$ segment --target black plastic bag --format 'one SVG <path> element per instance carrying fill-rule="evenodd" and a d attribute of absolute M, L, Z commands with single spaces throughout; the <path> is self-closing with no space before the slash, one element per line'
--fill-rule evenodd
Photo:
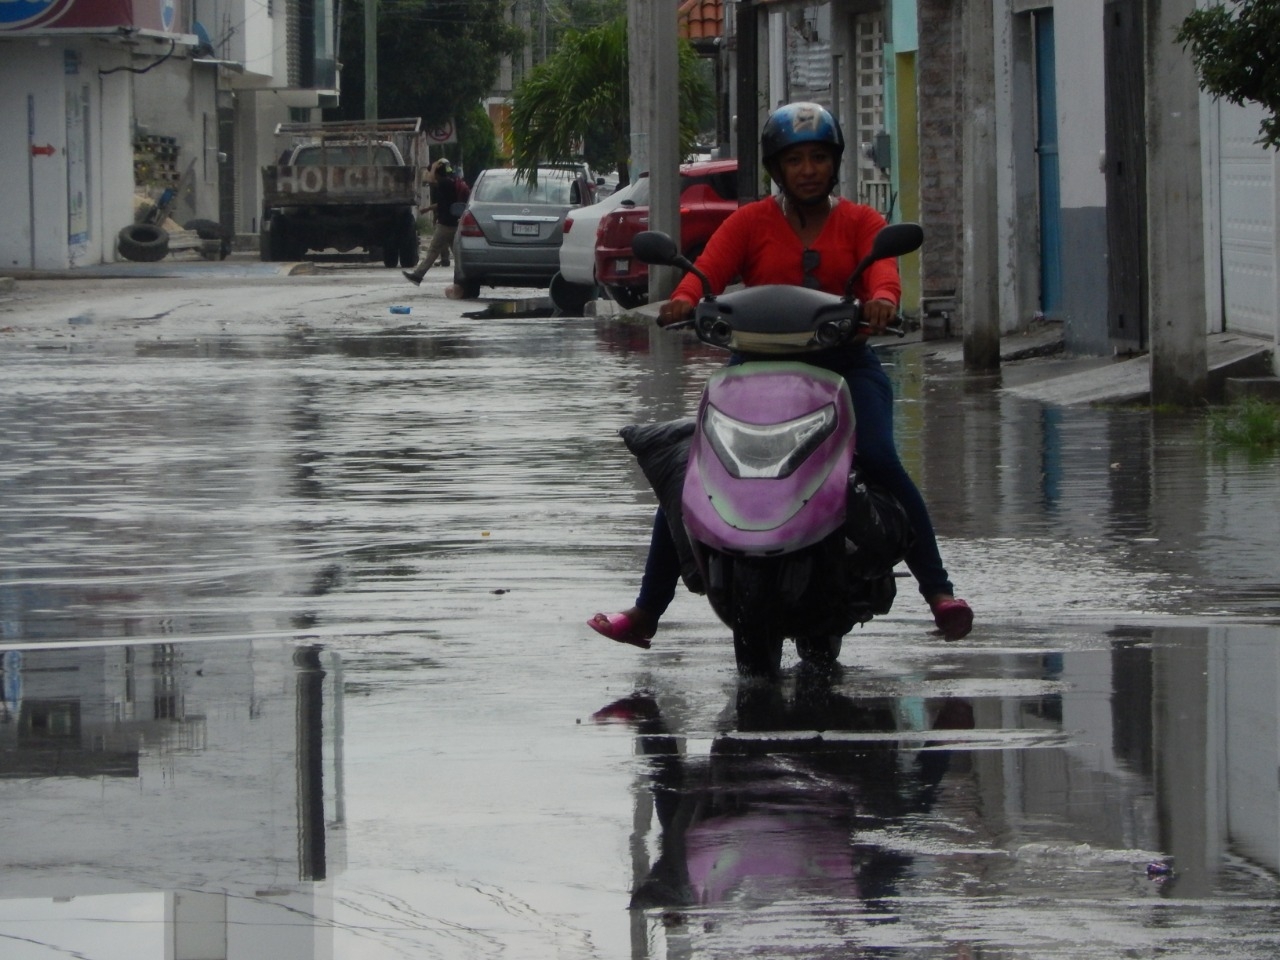
<path fill-rule="evenodd" d="M 882 488 L 869 482 L 855 469 L 850 474 L 847 487 L 847 513 L 844 532 L 854 548 L 851 560 L 860 575 L 869 576 L 889 571 L 904 558 L 914 539 L 914 534 L 905 510 L 895 498 Z"/>
<path fill-rule="evenodd" d="M 637 459 L 664 512 L 680 561 L 682 578 L 689 591 L 702 594 L 705 590 L 683 523 L 681 500 L 691 441 L 695 424 L 693 417 L 644 425 L 629 425 L 618 431 L 627 446 Z"/>

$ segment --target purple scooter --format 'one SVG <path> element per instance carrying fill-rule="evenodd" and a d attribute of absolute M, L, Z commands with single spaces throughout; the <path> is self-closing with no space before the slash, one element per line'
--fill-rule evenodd
<path fill-rule="evenodd" d="M 861 305 L 852 292 L 861 273 L 874 261 L 908 253 L 920 247 L 924 235 L 917 223 L 887 225 L 876 237 L 872 251 L 856 268 L 843 297 L 792 285 L 757 286 L 715 296 L 706 278 L 664 233 L 648 231 L 633 239 L 634 254 L 645 262 L 679 267 L 700 277 L 705 293 L 690 323 L 701 341 L 736 354 L 742 362 L 722 368 L 709 378 L 693 423 L 679 504 L 663 503 L 669 518 L 678 513 L 689 542 L 676 545 L 693 556 L 700 583 L 718 617 L 732 629 L 738 670 L 746 675 L 777 676 L 784 639 L 793 638 L 802 662 L 829 670 L 839 655 L 844 635 L 854 626 L 890 610 L 896 591 L 893 568 L 909 546 L 909 525 L 897 501 L 861 481 L 854 462 L 854 414 L 848 387 L 842 375 L 805 362 L 805 357 L 840 346 L 861 332 Z"/>

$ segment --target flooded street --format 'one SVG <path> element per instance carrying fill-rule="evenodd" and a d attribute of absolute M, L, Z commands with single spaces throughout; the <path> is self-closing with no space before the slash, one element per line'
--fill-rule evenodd
<path fill-rule="evenodd" d="M 690 338 L 627 320 L 521 315 L 443 298 L 443 276 L 415 289 L 367 266 L 292 277 L 205 271 L 180 280 L 24 281 L 0 303 L 0 951 L 3 960 L 255 960 L 817 958 L 1270 958 L 1280 954 L 1276 875 L 1280 867 L 1280 560 L 1280 460 L 1214 448 L 1202 417 L 1129 408 L 1055 407 L 1011 396 L 1000 388 L 1053 375 L 1066 361 L 1028 360 L 980 378 L 915 343 L 884 352 L 898 391 L 898 447 L 929 501 L 951 577 L 978 614 L 971 636 L 945 644 L 908 579 L 892 612 L 847 636 L 838 674 L 819 680 L 800 670 L 788 644 L 781 684 L 738 681 L 729 633 L 701 597 L 681 592 L 648 652 L 606 641 L 584 625 L 592 613 L 631 605 L 645 554 L 655 500 L 616 433 L 621 426 L 688 415 L 719 356 Z"/>

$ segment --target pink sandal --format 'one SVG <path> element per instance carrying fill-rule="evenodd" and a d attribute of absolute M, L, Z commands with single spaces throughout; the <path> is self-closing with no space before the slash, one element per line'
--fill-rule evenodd
<path fill-rule="evenodd" d="M 936 626 L 948 641 L 958 640 L 968 635 L 972 628 L 974 616 L 973 611 L 964 600 L 951 597 L 947 597 L 930 603 Z"/>
<path fill-rule="evenodd" d="M 598 613 L 586 624 L 598 633 L 615 641 L 630 644 L 646 650 L 651 647 L 650 640 L 656 632 L 656 626 L 646 632 L 628 613 L 622 612 L 610 614 Z"/>

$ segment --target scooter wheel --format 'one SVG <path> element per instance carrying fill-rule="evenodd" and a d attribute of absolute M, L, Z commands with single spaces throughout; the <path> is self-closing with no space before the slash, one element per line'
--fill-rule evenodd
<path fill-rule="evenodd" d="M 735 657 L 739 674 L 745 677 L 773 679 L 780 675 L 781 655 L 783 643 L 783 637 L 743 630 L 734 630 L 734 643 Z"/>
<path fill-rule="evenodd" d="M 838 635 L 813 637 L 798 637 L 795 642 L 798 656 L 802 662 L 814 667 L 829 668 L 837 662 L 842 646 L 842 637 Z"/>

